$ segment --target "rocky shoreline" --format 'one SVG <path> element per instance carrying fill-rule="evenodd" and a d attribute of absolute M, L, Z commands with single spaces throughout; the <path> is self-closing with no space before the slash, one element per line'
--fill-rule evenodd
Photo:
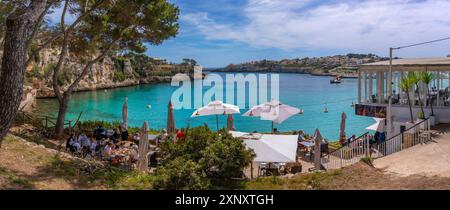
<path fill-rule="evenodd" d="M 85 84 L 77 88 L 74 92 L 82 92 L 102 90 L 134 86 L 142 84 L 150 84 L 163 83 L 167 83 L 171 82 L 172 78 L 171 76 L 154 76 L 152 77 L 143 78 L 137 79 L 127 79 L 123 81 L 119 82 L 104 83 L 94 84 Z M 43 99 L 53 98 L 57 97 L 55 96 L 52 88 L 46 86 L 41 88 L 37 89 L 36 98 L 39 99 Z"/>
<path fill-rule="evenodd" d="M 223 69 L 208 69 L 204 71 L 211 72 L 216 72 L 243 73 L 288 73 L 305 74 L 309 74 L 313 76 L 323 76 L 334 77 L 339 76 L 343 78 L 354 78 L 354 79 L 358 78 L 358 77 L 357 73 L 350 73 L 330 72 L 326 73 L 326 72 L 314 70 L 304 69 L 285 69 L 269 70 L 251 69 L 241 70 L 237 70 L 231 69 L 233 70 Z"/>

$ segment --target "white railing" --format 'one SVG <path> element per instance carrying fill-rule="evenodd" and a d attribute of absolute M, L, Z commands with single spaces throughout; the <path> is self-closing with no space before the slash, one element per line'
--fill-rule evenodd
<path fill-rule="evenodd" d="M 371 157 L 375 158 L 379 158 L 398 152 L 416 145 L 425 143 L 431 140 L 430 127 L 430 119 L 426 119 L 422 121 L 409 128 L 403 132 L 396 135 L 387 140 L 380 143 L 375 143 L 371 146 L 372 150 L 371 153 Z"/>
<path fill-rule="evenodd" d="M 360 161 L 364 157 L 368 156 L 370 151 L 369 144 L 369 133 L 367 132 L 348 144 L 336 150 L 321 158 L 321 163 L 324 168 L 328 170 L 331 169 L 338 169 L 355 163 Z"/>
<path fill-rule="evenodd" d="M 338 169 L 359 162 L 363 157 L 380 158 L 398 152 L 416 145 L 425 143 L 431 140 L 430 125 L 430 119 L 425 119 L 404 131 L 380 143 L 376 142 L 370 145 L 370 135 L 366 133 L 362 135 L 355 140 L 333 152 L 326 155 L 321 158 L 321 163 L 324 168 L 328 170 L 331 169 Z"/>

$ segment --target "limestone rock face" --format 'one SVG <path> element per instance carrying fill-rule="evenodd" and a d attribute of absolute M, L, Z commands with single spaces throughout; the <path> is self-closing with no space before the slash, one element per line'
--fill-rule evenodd
<path fill-rule="evenodd" d="M 129 75 L 133 75 L 133 71 L 134 72 L 132 67 L 131 64 L 130 60 L 126 59 L 124 62 L 124 68 L 123 70 L 125 74 Z"/>
<path fill-rule="evenodd" d="M 37 90 L 30 86 L 25 86 L 21 102 L 19 106 L 19 110 L 25 111 L 29 111 L 33 109 L 35 106 L 35 101 L 37 94 Z"/>
<path fill-rule="evenodd" d="M 143 58 L 141 55 L 136 62 L 135 57 L 112 56 L 114 57 L 107 56 L 89 69 L 87 74 L 80 82 L 74 91 L 86 91 L 121 87 L 152 83 L 165 82 L 171 82 L 172 75 L 178 73 L 190 72 L 188 67 L 181 65 L 164 63 L 146 63 L 155 59 L 139 60 Z M 30 102 L 37 98 L 45 98 L 56 97 L 53 91 L 52 80 L 53 70 L 59 58 L 59 49 L 46 49 L 39 53 L 38 59 L 28 66 L 25 85 L 25 89 L 23 105 L 27 108 L 33 106 L 24 104 L 35 104 Z M 69 54 L 66 58 L 64 66 L 60 73 L 58 83 L 62 84 L 60 89 L 65 90 L 77 77 L 81 73 L 87 62 L 74 55 Z M 84 60 L 90 60 L 89 57 Z"/>

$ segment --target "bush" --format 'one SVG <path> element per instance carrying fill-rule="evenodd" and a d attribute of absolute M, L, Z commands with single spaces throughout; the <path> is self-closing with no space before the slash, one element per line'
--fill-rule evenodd
<path fill-rule="evenodd" d="M 127 80 L 127 77 L 123 71 L 115 71 L 113 75 L 113 81 L 116 82 L 121 82 L 125 80 L 126 78 Z"/>
<path fill-rule="evenodd" d="M 191 160 L 189 160 L 184 157 L 178 157 L 159 168 L 157 174 L 157 178 L 153 184 L 154 189 L 185 189 L 194 190 L 207 189 L 211 186 L 207 178 L 206 173 L 202 172 L 202 168 L 198 164 Z"/>
<path fill-rule="evenodd" d="M 243 169 L 250 164 L 254 156 L 253 152 L 246 149 L 241 140 L 234 138 L 224 130 L 217 132 L 212 132 L 208 127 L 195 127 L 186 131 L 185 138 L 181 141 L 174 143 L 168 141 L 161 144 L 161 165 L 156 172 L 157 178 L 155 186 L 160 189 L 214 189 L 230 187 L 229 183 L 234 178 L 241 178 Z"/>
<path fill-rule="evenodd" d="M 100 126 L 101 126 L 107 129 L 114 129 L 119 127 L 122 125 L 121 122 L 117 121 L 110 122 L 106 121 L 93 120 L 89 120 L 87 121 L 79 121 L 77 125 L 77 128 L 82 131 L 88 132 L 92 131 L 96 128 Z M 135 133 L 136 132 L 140 130 L 140 128 L 138 127 L 132 127 L 128 126 L 127 131 L 128 129 L 129 134 Z M 154 129 L 149 129 L 149 133 L 151 134 L 155 134 L 159 133 L 159 131 Z"/>
<path fill-rule="evenodd" d="M 373 166 L 373 158 L 371 157 L 364 157 L 360 159 L 362 160 L 361 161 L 364 163 L 365 163 L 370 166 Z"/>

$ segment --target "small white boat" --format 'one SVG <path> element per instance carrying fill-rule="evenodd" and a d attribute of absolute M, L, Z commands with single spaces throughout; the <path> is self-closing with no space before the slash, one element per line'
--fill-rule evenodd
<path fill-rule="evenodd" d="M 338 76 L 334 78 L 335 79 L 330 80 L 330 84 L 337 84 L 341 83 L 341 77 Z"/>

